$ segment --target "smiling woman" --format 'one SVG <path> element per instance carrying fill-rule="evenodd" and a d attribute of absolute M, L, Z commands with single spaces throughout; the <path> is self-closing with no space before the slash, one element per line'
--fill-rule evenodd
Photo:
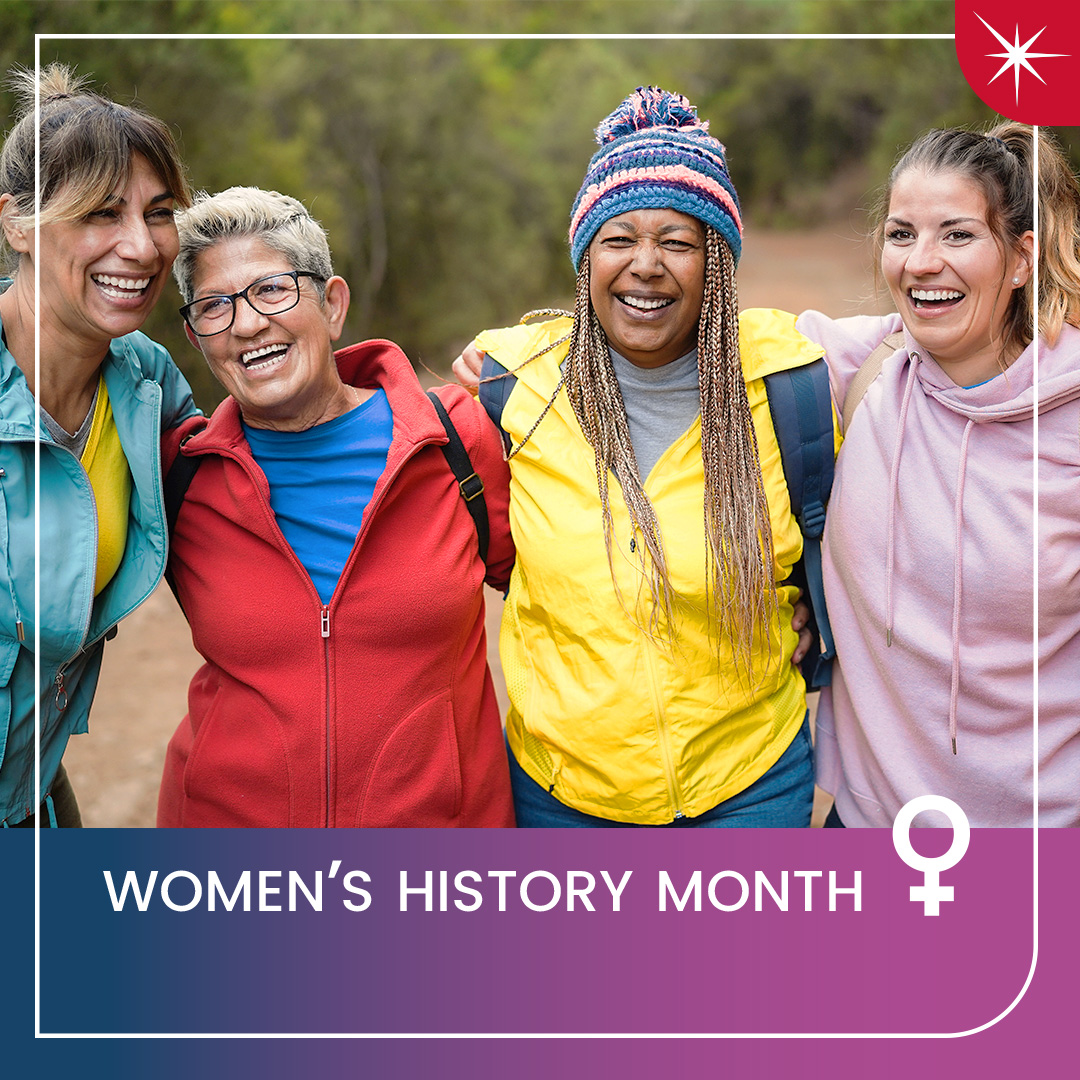
<path fill-rule="evenodd" d="M 31 74 L 21 75 L 25 110 L 0 151 L 0 225 L 12 279 L 0 278 L 0 431 L 0 533 L 4 546 L 0 575 L 0 816 L 4 825 L 79 825 L 79 811 L 60 762 L 70 735 L 85 731 L 105 640 L 119 620 L 149 597 L 165 569 L 165 542 L 159 453 L 160 433 L 196 411 L 187 384 L 164 350 L 137 332 L 165 288 L 179 244 L 172 212 L 190 197 L 173 137 L 162 121 L 89 92 L 66 68 L 55 64 L 42 72 L 37 88 Z M 40 439 L 40 558 L 35 562 L 35 441 Z M 35 790 L 34 702 L 40 702 L 40 786 Z M 34 636 L 40 641 L 40 682 L 35 678 Z M 40 574 L 40 606 L 35 605 L 35 573 Z M 35 120 L 35 88 L 41 105 Z"/>
<path fill-rule="evenodd" d="M 1014 291 L 1028 284 L 1033 269 L 1034 233 L 1029 228 L 1006 247 L 992 229 L 989 204 L 980 187 L 961 173 L 912 167 L 901 173 L 893 184 L 884 231 L 881 270 L 895 303 L 912 335 L 928 350 L 956 384 L 968 386 L 991 378 L 1020 355 L 1021 344 L 1004 338 L 1005 319 Z"/>
<path fill-rule="evenodd" d="M 699 221 L 675 210 L 644 209 L 631 211 L 608 220 L 600 228 L 591 248 L 590 300 L 613 349 L 640 368 L 659 368 L 690 352 L 695 345 L 704 292 L 705 232 Z"/>
<path fill-rule="evenodd" d="M 348 310 L 349 287 L 333 270 L 327 236 L 301 202 L 256 188 L 236 188 L 200 198 L 180 219 L 180 254 L 175 265 L 188 335 L 230 395 L 206 424 L 196 418 L 167 437 L 165 458 L 198 467 L 176 519 L 169 559 L 179 597 L 205 663 L 190 684 L 189 710 L 168 746 L 157 819 L 165 827 L 494 827 L 513 825 L 507 763 L 485 645 L 483 583 L 504 588 L 513 556 L 506 514 L 508 477 L 497 436 L 474 401 L 458 387 L 441 389 L 436 404 L 424 394 L 405 355 L 389 341 L 370 341 L 334 352 Z M 445 449 L 452 429 L 469 463 L 460 488 Z"/>
<path fill-rule="evenodd" d="M 738 312 L 734 270 L 742 249 L 741 213 L 722 147 L 684 97 L 651 87 L 635 90 L 596 130 L 598 145 L 571 211 L 570 244 L 578 279 L 573 317 L 485 332 L 475 342 L 485 354 L 481 398 L 506 437 L 512 470 L 511 519 L 518 556 L 504 613 L 500 646 L 511 706 L 506 722 L 518 825 L 569 827 L 802 827 L 809 826 L 814 785 L 804 683 L 792 660 L 806 652 L 792 571 L 802 552 L 802 536 L 791 512 L 763 376 L 815 362 L 821 351 L 780 311 Z M 454 364 L 462 379 L 478 353 Z"/>
<path fill-rule="evenodd" d="M 826 346 L 835 400 L 847 426 L 825 532 L 824 577 L 838 663 L 818 711 L 818 783 L 836 796 L 832 825 L 887 827 L 908 800 L 931 792 L 959 803 L 974 826 L 1030 826 L 1035 820 L 1033 772 L 1039 768 L 1038 824 L 1080 826 L 1080 715 L 1075 676 L 1080 664 L 1080 505 L 1075 488 L 1080 461 L 1080 186 L 1048 135 L 1011 122 L 984 133 L 959 129 L 934 130 L 915 142 L 893 169 L 879 213 L 880 269 L 899 314 L 885 317 L 831 320 L 814 311 L 801 315 L 797 326 Z M 1039 538 L 1039 702 L 1037 763 L 1033 764 L 1034 541 Z M 1034 199 L 1039 196 L 1039 311 L 1034 311 Z M 1036 412 L 1038 416 L 1038 522 L 1033 478 Z M 876 374 L 857 409 L 857 384 Z M 1037 139 L 1039 174 L 1035 189 L 1034 152 Z"/>

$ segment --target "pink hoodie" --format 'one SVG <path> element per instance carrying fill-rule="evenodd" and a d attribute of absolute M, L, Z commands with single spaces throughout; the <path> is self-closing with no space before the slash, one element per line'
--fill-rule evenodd
<path fill-rule="evenodd" d="M 817 722 L 817 783 L 834 794 L 839 815 L 846 826 L 888 826 L 904 803 L 921 794 L 942 794 L 959 803 L 974 826 L 1025 826 L 1033 821 L 1033 544 L 1034 346 L 1029 346 L 1006 372 L 975 388 L 958 388 L 905 331 L 905 343 L 885 364 L 853 416 L 838 462 L 825 533 L 824 579 L 838 657 L 831 688 L 822 693 Z M 1054 349 L 1040 347 L 1039 824 L 1080 825 L 1080 419 L 1080 330 L 1066 325 Z M 887 334 L 903 329 L 898 315 L 833 320 L 811 310 L 799 317 L 796 328 L 825 348 L 838 413 L 855 370 Z M 924 814 L 916 824 L 945 824 Z"/>

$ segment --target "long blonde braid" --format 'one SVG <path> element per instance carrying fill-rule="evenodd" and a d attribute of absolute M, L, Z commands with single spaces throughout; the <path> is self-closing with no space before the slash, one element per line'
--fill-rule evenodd
<path fill-rule="evenodd" d="M 705 526 L 707 545 L 707 585 L 720 635 L 731 639 L 736 664 L 753 678 L 752 659 L 756 637 L 772 657 L 771 623 L 778 609 L 773 561 L 772 531 L 761 470 L 758 445 L 743 374 L 738 337 L 738 308 L 734 257 L 717 232 L 710 227 L 706 229 L 706 281 L 698 337 Z"/>

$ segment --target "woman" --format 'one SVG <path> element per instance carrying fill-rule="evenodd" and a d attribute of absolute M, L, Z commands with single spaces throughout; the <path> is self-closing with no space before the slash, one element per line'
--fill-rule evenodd
<path fill-rule="evenodd" d="M 503 620 L 501 650 L 511 703 L 507 727 L 518 826 L 808 826 L 814 784 L 804 685 L 791 661 L 800 639 L 792 624 L 797 589 L 788 580 L 803 544 L 790 507 L 762 378 L 771 371 L 812 363 L 822 351 L 795 330 L 793 317 L 759 310 L 738 317 L 734 271 L 741 249 L 740 211 L 723 152 L 685 98 L 650 87 L 633 93 L 596 131 L 600 149 L 593 158 L 572 211 L 569 243 L 578 278 L 574 317 L 481 334 L 475 346 L 487 355 L 485 377 L 505 371 L 489 410 L 511 444 L 511 519 L 518 555 Z M 468 380 L 466 356 L 454 368 Z"/>
<path fill-rule="evenodd" d="M 190 684 L 188 714 L 169 744 L 157 815 L 160 826 L 346 827 L 351 826 L 512 826 L 513 813 L 496 699 L 486 661 L 483 582 L 503 589 L 514 557 L 506 515 L 508 475 L 497 436 L 470 395 L 454 386 L 438 393 L 483 485 L 491 535 L 486 564 L 478 550 L 478 526 L 442 450 L 449 435 L 403 353 L 388 341 L 368 341 L 333 354 L 350 303 L 347 283 L 334 274 L 325 232 L 298 201 L 273 192 L 234 188 L 199 199 L 180 219 L 180 253 L 175 267 L 188 334 L 230 396 L 206 424 L 195 418 L 166 438 L 167 460 L 181 452 L 198 467 L 176 519 L 170 562 L 178 594 L 205 663 Z"/>
<path fill-rule="evenodd" d="M 956 800 L 974 825 L 1030 826 L 1033 820 L 1033 473 L 1035 380 L 1032 130 L 1009 122 L 984 134 L 957 129 L 933 131 L 918 140 L 892 169 L 880 217 L 881 272 L 899 313 L 888 317 L 831 320 L 814 311 L 803 314 L 797 326 L 826 347 L 835 402 L 849 417 L 825 533 L 824 579 L 839 663 L 818 710 L 818 783 L 836 796 L 829 825 L 890 825 L 900 807 L 917 795 L 933 793 Z M 1039 822 L 1043 825 L 1080 825 L 1080 709 L 1077 705 L 1077 672 L 1080 668 L 1080 514 L 1076 493 L 1080 407 L 1080 190 L 1058 148 L 1039 135 L 1040 196 L 1038 390 L 1039 504 Z M 854 408 L 849 388 L 860 366 L 888 335 L 897 333 L 865 398 Z"/>
<path fill-rule="evenodd" d="M 25 111 L 0 150 L 0 226 L 13 279 L 0 279 L 0 537 L 5 553 L 0 563 L 0 821 L 5 825 L 80 825 L 78 807 L 60 762 L 70 734 L 85 732 L 106 636 L 153 591 L 164 569 L 166 550 L 159 457 L 160 433 L 196 411 L 187 384 L 164 350 L 137 332 L 161 294 L 178 247 L 173 208 L 189 203 L 188 187 L 173 138 L 161 121 L 87 91 L 62 65 L 51 65 L 40 74 L 40 124 L 35 128 L 33 75 L 24 75 Z M 40 436 L 40 610 L 35 609 L 34 441 Z M 40 701 L 40 788 L 35 788 L 35 701 Z M 35 232 L 35 136 L 40 138 L 40 211 Z M 35 677 L 35 640 L 39 642 L 40 684 Z M 39 380 L 35 378 L 35 344 L 40 348 Z"/>

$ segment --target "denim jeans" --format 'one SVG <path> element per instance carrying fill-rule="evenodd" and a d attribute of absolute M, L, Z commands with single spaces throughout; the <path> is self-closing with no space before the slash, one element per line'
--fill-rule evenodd
<path fill-rule="evenodd" d="M 808 716 L 788 748 L 767 772 L 747 788 L 697 817 L 677 819 L 662 827 L 705 827 L 714 828 L 737 827 L 809 827 L 813 802 L 814 786 L 813 759 Z M 518 828 L 600 828 L 638 827 L 633 825 L 583 813 L 562 803 L 529 776 L 510 752 L 510 774 Z"/>

